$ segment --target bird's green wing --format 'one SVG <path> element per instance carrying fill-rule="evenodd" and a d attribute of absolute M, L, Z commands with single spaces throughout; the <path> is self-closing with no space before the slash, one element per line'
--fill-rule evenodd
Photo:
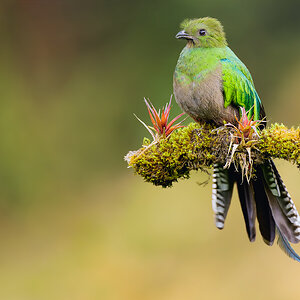
<path fill-rule="evenodd" d="M 225 108 L 232 105 L 239 107 L 244 107 L 248 113 L 248 117 L 253 117 L 254 120 L 258 120 L 264 117 L 263 107 L 262 106 L 261 101 L 254 87 L 253 81 L 251 77 L 250 73 L 243 63 L 236 57 L 228 58 L 221 58 L 222 72 L 223 85 L 224 97 L 224 104 Z"/>

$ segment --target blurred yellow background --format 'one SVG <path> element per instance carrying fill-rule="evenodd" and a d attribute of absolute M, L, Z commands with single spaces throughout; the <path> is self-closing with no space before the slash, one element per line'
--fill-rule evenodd
<path fill-rule="evenodd" d="M 230 46 L 250 69 L 271 122 L 282 122 L 289 126 L 299 125 L 300 25 L 298 0 L 254 0 L 250 1 L 218 0 L 130 1 L 2 0 L 0 6 L 0 76 L 1 80 L 0 129 L 0 299 L 10 300 L 71 299 L 131 300 L 234 299 L 300 299 L 299 279 L 300 265 L 286 256 L 277 245 L 270 247 L 265 246 L 259 234 L 255 243 L 249 244 L 238 200 L 234 197 L 225 228 L 222 232 L 215 228 L 211 206 L 211 183 L 204 187 L 196 183 L 206 181 L 207 175 L 195 172 L 189 180 L 177 182 L 172 189 L 164 189 L 145 183 L 128 168 L 122 157 L 129 151 L 138 149 L 147 133 L 132 113 L 149 122 L 143 98 L 148 96 L 156 107 L 162 107 L 168 100 L 172 91 L 172 74 L 179 54 L 185 43 L 174 38 L 179 29 L 179 23 L 186 17 L 216 16 L 223 23 Z M 300 210 L 299 173 L 296 167 L 284 162 L 276 162 L 291 194 Z M 174 101 L 171 114 L 175 116 L 180 110 Z"/>

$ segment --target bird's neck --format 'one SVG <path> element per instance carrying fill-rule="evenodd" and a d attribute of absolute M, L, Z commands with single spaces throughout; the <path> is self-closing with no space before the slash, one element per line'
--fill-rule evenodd
<path fill-rule="evenodd" d="M 197 75 L 204 72 L 208 72 L 211 70 L 215 69 L 219 62 L 220 57 L 220 53 L 224 52 L 224 48 L 201 48 L 191 47 L 187 45 L 182 51 L 179 58 L 177 63 L 176 70 L 187 75 L 192 78 Z"/>

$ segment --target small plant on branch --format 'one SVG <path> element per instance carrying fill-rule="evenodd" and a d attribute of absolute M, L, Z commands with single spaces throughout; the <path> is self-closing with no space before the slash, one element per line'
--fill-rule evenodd
<path fill-rule="evenodd" d="M 136 117 L 145 127 L 151 135 L 154 141 L 158 141 L 160 137 L 166 138 L 176 129 L 184 127 L 183 125 L 180 125 L 185 119 L 176 124 L 173 124 L 182 117 L 185 113 L 181 113 L 181 114 L 177 116 L 168 123 L 171 108 L 172 96 L 171 97 L 169 103 L 166 104 L 162 109 L 157 111 L 155 107 L 153 105 L 149 100 L 147 101 L 144 97 L 144 99 L 153 127 L 147 125 L 141 120 L 136 116 Z"/>
<path fill-rule="evenodd" d="M 228 151 L 228 157 L 225 164 L 224 168 L 228 169 L 233 161 L 237 171 L 240 167 L 242 174 L 242 178 L 246 177 L 248 183 L 251 179 L 253 167 L 253 160 L 251 157 L 251 150 L 254 149 L 259 140 L 259 128 L 263 121 L 261 120 L 253 121 L 253 116 L 249 119 L 246 111 L 244 107 L 240 107 L 241 115 L 240 121 L 236 116 L 235 118 L 237 122 L 237 126 L 230 123 L 225 124 L 225 128 L 231 128 L 230 133 L 231 139 Z"/>

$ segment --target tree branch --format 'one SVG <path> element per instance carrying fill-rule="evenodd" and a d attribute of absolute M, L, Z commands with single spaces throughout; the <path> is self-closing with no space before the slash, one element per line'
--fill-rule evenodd
<path fill-rule="evenodd" d="M 283 125 L 273 124 L 267 129 L 260 131 L 258 139 L 253 139 L 242 142 L 238 141 L 232 128 L 225 126 L 221 128 L 216 128 L 209 124 L 200 125 L 196 123 L 192 123 L 185 127 L 177 130 L 166 138 L 161 138 L 151 143 L 149 139 L 144 139 L 143 147 L 136 151 L 130 151 L 125 157 L 129 167 L 133 168 L 136 174 L 141 175 L 145 181 L 164 187 L 169 187 L 180 178 L 189 178 L 190 171 L 195 170 L 205 170 L 211 167 L 216 163 L 227 165 L 233 163 L 238 168 L 245 168 L 245 170 L 254 167 L 252 172 L 248 173 L 249 178 L 255 176 L 255 164 L 262 164 L 266 159 L 273 158 L 280 158 L 296 164 L 300 169 L 300 128 L 293 128 L 289 129 Z"/>

